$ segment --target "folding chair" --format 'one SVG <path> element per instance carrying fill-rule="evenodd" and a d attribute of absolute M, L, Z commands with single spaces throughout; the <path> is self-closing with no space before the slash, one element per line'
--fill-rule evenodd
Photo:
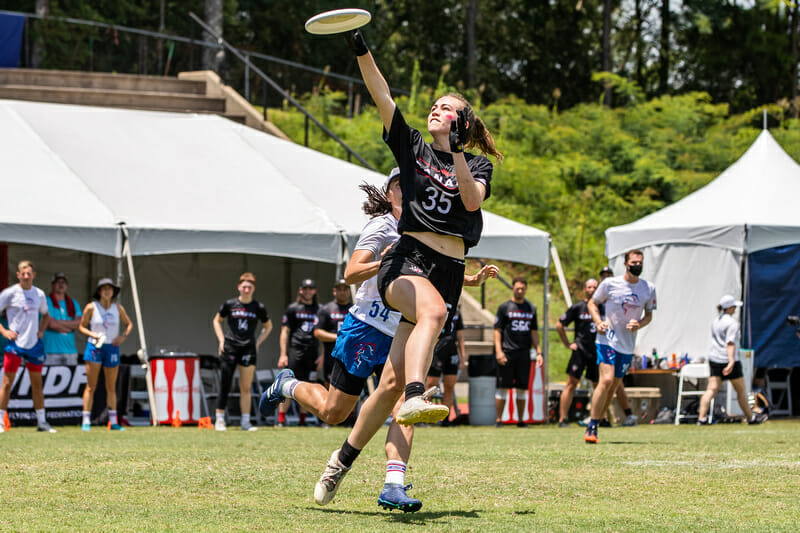
<path fill-rule="evenodd" d="M 779 416 L 783 415 L 788 416 L 792 415 L 791 368 L 768 368 L 766 372 L 766 386 L 767 398 L 770 404 L 770 416 L 774 415 Z"/>
<path fill-rule="evenodd" d="M 677 402 L 675 412 L 675 425 L 679 425 L 681 417 L 686 417 L 686 415 L 681 415 L 681 405 L 683 397 L 696 397 L 701 396 L 705 393 L 705 389 L 698 388 L 699 383 L 698 379 L 708 379 L 710 376 L 710 369 L 708 363 L 692 363 L 684 366 L 680 369 Z M 712 421 L 714 406 L 714 400 L 712 399 L 708 415 L 709 422 Z M 695 388 L 691 390 L 684 390 L 684 381 L 691 383 Z"/>

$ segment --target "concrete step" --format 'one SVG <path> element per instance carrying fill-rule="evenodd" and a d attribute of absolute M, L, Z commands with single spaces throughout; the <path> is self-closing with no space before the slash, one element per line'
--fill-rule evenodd
<path fill-rule="evenodd" d="M 0 85 L 8 85 L 95 89 L 102 89 L 133 92 L 139 91 L 196 95 L 205 95 L 206 90 L 205 83 L 201 81 L 179 79 L 175 77 L 143 76 L 136 75 L 52 70 L 20 69 L 0 69 Z"/>
<path fill-rule="evenodd" d="M 185 112 L 202 112 L 225 113 L 225 100 L 221 98 L 211 98 L 201 95 L 177 94 L 159 92 L 141 91 L 134 92 L 130 91 L 101 89 L 62 87 L 52 87 L 0 84 L 0 98 L 45 102 L 127 108 Z"/>
<path fill-rule="evenodd" d="M 465 341 L 465 349 L 467 357 L 474 355 L 485 355 L 493 353 L 493 341 Z"/>

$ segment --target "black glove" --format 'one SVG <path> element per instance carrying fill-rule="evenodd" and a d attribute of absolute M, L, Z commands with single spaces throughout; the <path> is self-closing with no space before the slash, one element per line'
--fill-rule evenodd
<path fill-rule="evenodd" d="M 467 114 L 465 108 L 457 111 L 457 117 L 452 120 L 450 124 L 449 142 L 451 151 L 455 153 L 459 153 L 463 152 L 467 134 Z"/>
<path fill-rule="evenodd" d="M 366 55 L 369 51 L 365 40 L 360 30 L 357 29 L 353 31 L 345 33 L 345 38 L 350 48 L 355 54 L 357 56 L 361 56 Z"/>

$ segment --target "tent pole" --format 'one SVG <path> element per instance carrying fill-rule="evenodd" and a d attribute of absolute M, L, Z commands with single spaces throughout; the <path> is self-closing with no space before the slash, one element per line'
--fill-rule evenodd
<path fill-rule="evenodd" d="M 122 225 L 124 239 L 123 254 L 127 260 L 128 272 L 130 280 L 138 333 L 139 336 L 140 348 L 137 354 L 142 363 L 142 367 L 145 371 L 145 378 L 148 395 L 148 401 L 150 405 L 151 421 L 152 425 L 157 426 L 158 416 L 155 399 L 153 382 L 148 358 L 145 334 L 143 324 L 139 293 L 132 258 L 127 229 Z"/>
<path fill-rule="evenodd" d="M 571 296 L 565 278 L 557 249 L 550 240 L 550 254 L 552 258 L 552 261 L 555 267 L 564 299 L 568 308 L 572 306 Z"/>
<path fill-rule="evenodd" d="M 544 267 L 543 286 L 543 303 L 542 307 L 543 317 L 543 328 L 542 351 L 544 355 L 544 373 L 543 388 L 545 396 L 545 406 L 547 406 L 548 396 L 549 368 L 549 321 L 548 317 L 549 309 L 549 281 L 550 269 L 549 264 Z M 549 244 L 551 251 L 555 249 L 550 239 Z M 545 412 L 548 409 L 545 407 Z"/>

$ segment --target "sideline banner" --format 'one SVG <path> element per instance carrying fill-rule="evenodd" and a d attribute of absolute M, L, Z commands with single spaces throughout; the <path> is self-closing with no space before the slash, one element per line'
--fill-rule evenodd
<path fill-rule="evenodd" d="M 85 365 L 56 365 L 52 366 L 44 366 L 42 372 L 43 388 L 47 421 L 54 425 L 76 425 L 81 423 L 82 398 L 86 383 L 86 376 Z M 33 406 L 30 379 L 27 368 L 21 367 L 17 374 L 12 387 L 8 408 L 8 415 L 12 426 L 31 426 L 36 424 L 36 416 Z"/>

